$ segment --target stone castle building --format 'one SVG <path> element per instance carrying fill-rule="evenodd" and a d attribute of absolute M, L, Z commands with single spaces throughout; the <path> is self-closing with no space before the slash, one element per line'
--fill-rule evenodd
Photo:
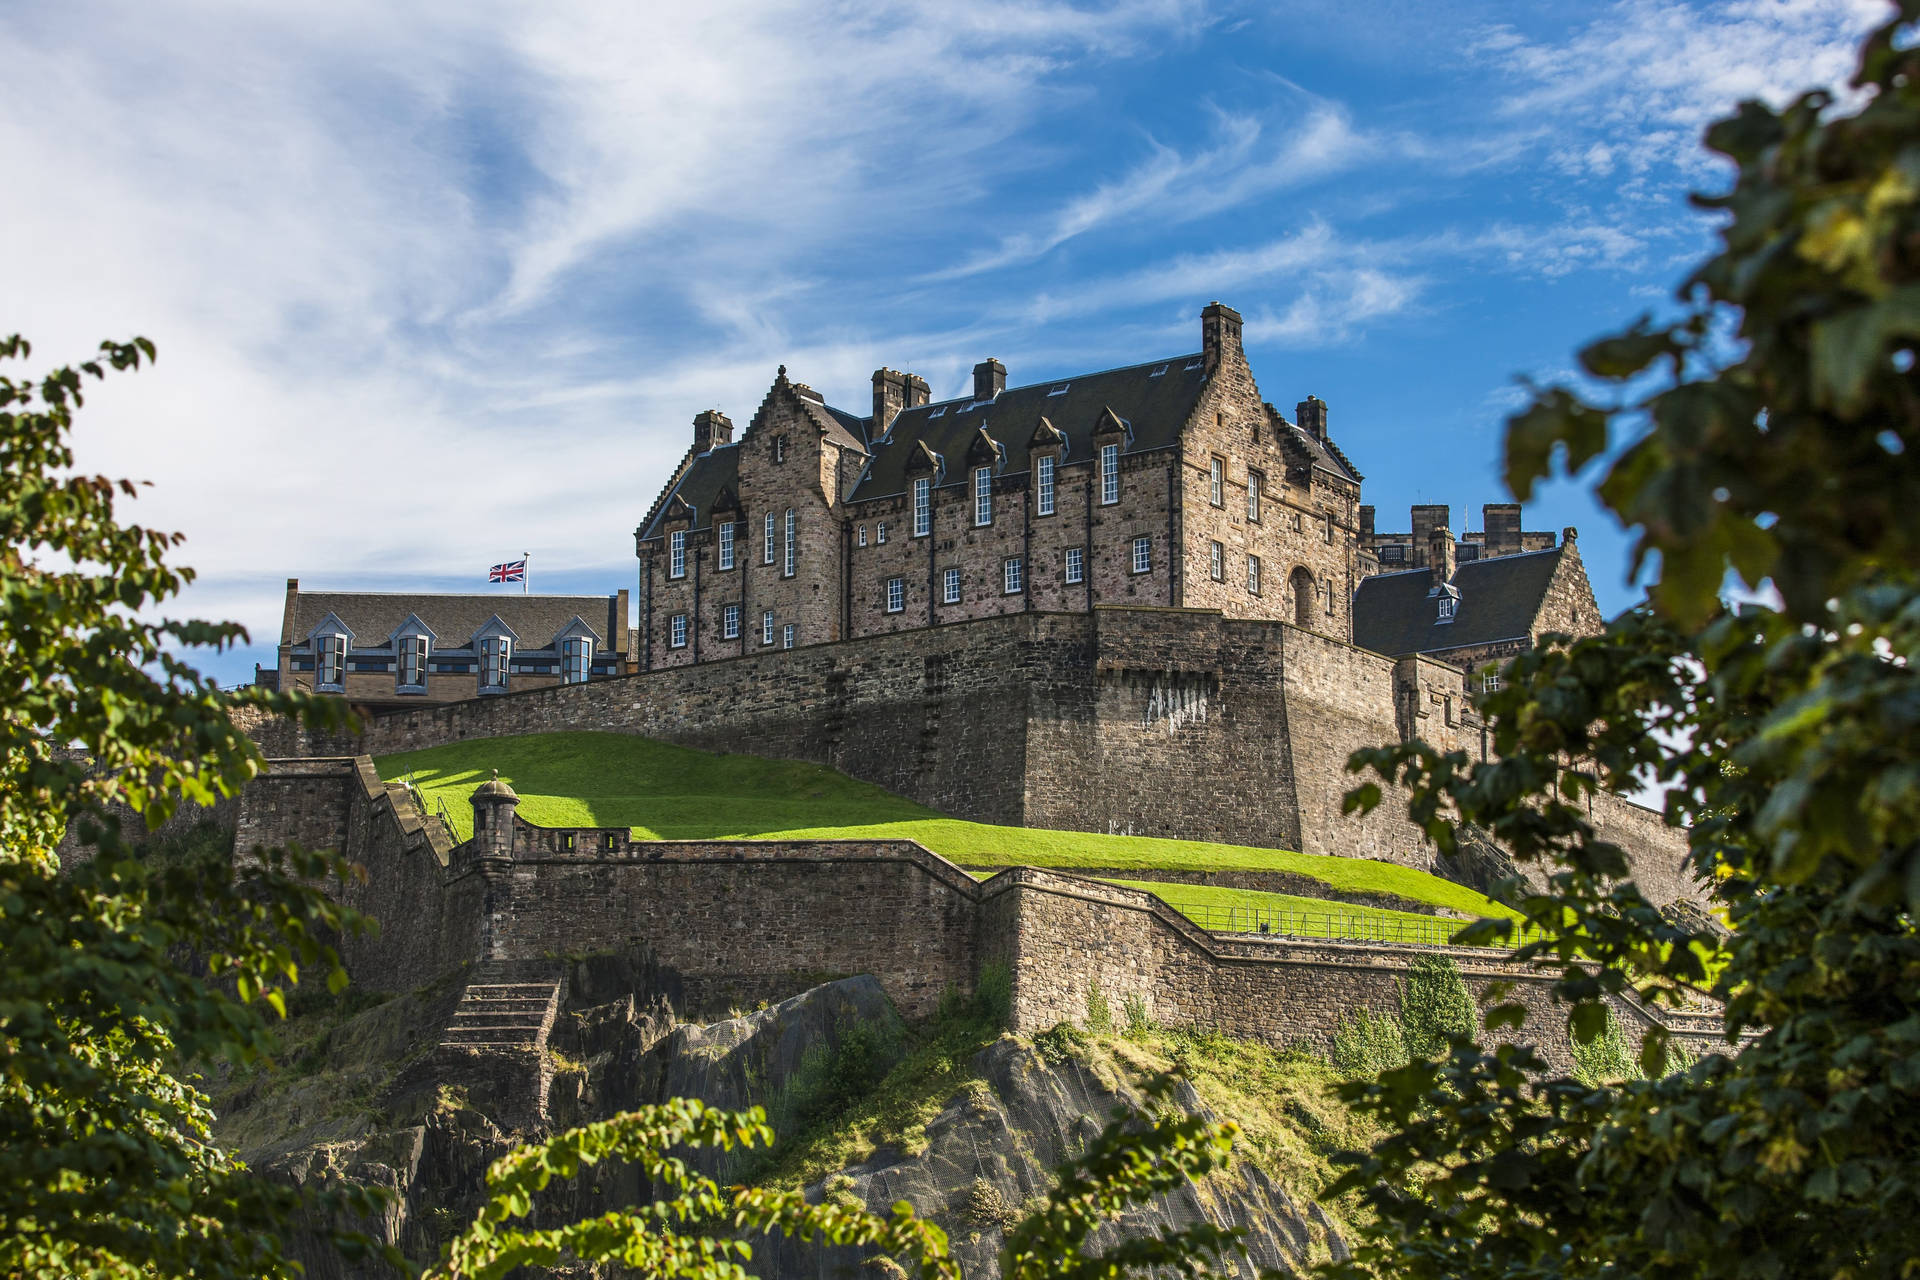
<path fill-rule="evenodd" d="M 1263 399 L 1242 347 L 1240 314 L 1216 301 L 1202 310 L 1200 351 L 1011 389 L 999 360 L 976 365 L 972 395 L 934 404 L 925 379 L 885 368 L 873 373 L 871 409 L 863 415 L 834 407 L 782 368 L 739 440 L 728 417 L 711 409 L 694 419 L 694 440 L 635 534 L 641 581 L 637 665 L 653 670 L 1015 613 L 1080 612 L 1111 605 L 1213 609 L 1232 619 L 1276 620 L 1393 656 L 1433 651 L 1466 668 L 1509 654 L 1549 631 L 1589 633 L 1600 621 L 1573 539 L 1521 530 L 1518 505 L 1486 507 L 1485 530 L 1454 542 L 1444 507 L 1414 507 L 1412 534 L 1379 534 L 1360 500 L 1362 476 L 1329 434 L 1326 403 L 1309 395 L 1290 421 Z"/>

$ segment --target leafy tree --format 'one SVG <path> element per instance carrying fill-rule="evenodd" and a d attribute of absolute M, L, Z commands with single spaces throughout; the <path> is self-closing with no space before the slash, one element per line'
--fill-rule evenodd
<path fill-rule="evenodd" d="M 322 934 L 359 923 L 325 896 L 317 879 L 345 868 L 333 858 L 265 850 L 237 869 L 225 855 L 144 860 L 119 815 L 130 811 L 156 826 L 184 802 L 207 804 L 234 793 L 258 769 L 259 754 L 226 714 L 237 702 L 319 717 L 309 701 L 251 691 L 228 696 L 172 654 L 176 648 L 227 644 L 244 637 L 238 626 L 142 619 L 192 578 L 165 560 L 179 537 L 121 523 L 113 504 L 137 491 L 127 482 L 74 474 L 68 434 L 86 382 L 154 358 L 151 343 L 103 343 L 100 358 L 30 380 L 0 374 L 0 962 L 0 1271 L 7 1276 L 262 1276 L 288 1273 L 278 1241 L 280 1226 L 309 1199 L 257 1179 L 209 1140 L 207 1100 L 191 1085 L 187 1064 L 252 1059 L 269 1049 L 265 1007 L 284 1012 L 284 988 L 315 967 L 337 987 L 346 977 Z M 62 873 L 55 847 L 71 823 L 93 855 Z M 319 1206 L 321 1212 L 366 1210 L 368 1197 L 343 1192 Z M 0 361 L 28 358 L 29 345 L 17 336 L 0 341 Z"/>
<path fill-rule="evenodd" d="M 1912 46 L 1920 0 L 1903 0 L 1898 15 L 1863 44 L 1853 110 L 1812 91 L 1779 112 L 1751 102 L 1707 131 L 1707 144 L 1738 167 L 1730 192 L 1697 201 L 1721 215 L 1719 248 L 1681 287 L 1679 320 L 1640 323 L 1585 348 L 1581 364 L 1612 393 L 1592 399 L 1563 386 L 1544 389 L 1507 426 L 1507 482 L 1522 500 L 1559 459 L 1570 472 L 1608 454 L 1617 434 L 1635 433 L 1599 479 L 1599 499 L 1637 530 L 1637 563 L 1659 563 L 1649 602 L 1596 637 L 1533 651 L 1511 664 L 1509 685 L 1486 701 L 1497 758 L 1481 765 L 1417 744 L 1358 753 L 1353 763 L 1411 787 L 1410 813 L 1447 849 L 1457 820 L 1480 825 L 1547 874 L 1521 910 L 1550 935 L 1518 953 L 1555 969 L 1579 1043 L 1605 1035 L 1607 995 L 1635 987 L 1657 1004 L 1708 993 L 1725 1002 L 1726 1048 L 1661 1077 L 1665 1037 L 1650 1034 L 1640 1056 L 1649 1078 L 1597 1086 L 1550 1076 L 1530 1050 L 1458 1040 L 1446 1060 L 1416 1062 L 1346 1089 L 1349 1101 L 1394 1131 L 1335 1186 L 1367 1190 L 1380 1213 L 1380 1233 L 1329 1274 L 1469 1277 L 1911 1275 L 1920 1267 L 1920 1221 L 1910 1210 L 1920 1179 L 1920 749 L 1920 372 L 1920 54 Z M 1587 824 L 1585 799 L 1596 790 L 1633 791 L 1645 780 L 1666 787 L 1666 820 L 1686 830 L 1691 868 L 1717 892 L 1733 934 L 1663 918 L 1628 879 L 1625 856 Z M 1717 596 L 1726 574 L 1779 588 L 1781 608 L 1724 609 Z M 1520 1025 L 1523 1010 L 1491 1011 L 1488 1027 Z M 1378 783 L 1349 795 L 1355 808 L 1379 803 Z"/>

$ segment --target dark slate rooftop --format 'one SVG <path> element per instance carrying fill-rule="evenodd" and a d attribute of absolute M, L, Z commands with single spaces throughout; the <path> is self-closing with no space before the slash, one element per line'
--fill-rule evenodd
<path fill-rule="evenodd" d="M 577 617 L 594 632 L 597 650 L 610 649 L 609 637 L 616 633 L 617 596 L 524 595 L 506 591 L 496 594 L 345 592 L 296 592 L 290 631 L 281 641 L 302 644 L 330 613 L 351 631 L 355 648 L 382 647 L 411 614 L 418 617 L 432 632 L 438 648 L 464 648 L 483 625 L 496 614 L 514 633 L 522 650 L 545 649 Z"/>
<path fill-rule="evenodd" d="M 1365 577 L 1356 591 L 1353 613 L 1353 641 L 1361 647 L 1392 657 L 1452 649 L 1528 636 L 1564 547 L 1459 563 L 1452 581 L 1460 599 L 1452 623 L 1438 623 L 1436 602 L 1428 596 L 1432 574 L 1425 568 Z"/>
<path fill-rule="evenodd" d="M 672 494 L 662 501 L 641 536 L 648 539 L 661 537 L 664 523 L 673 506 L 673 498 L 678 497 L 694 509 L 693 528 L 704 529 L 711 526 L 713 506 L 723 490 L 738 494 L 738 477 L 739 443 L 735 442 L 715 448 L 693 460 Z"/>
<path fill-rule="evenodd" d="M 1043 415 L 1067 440 L 1064 463 L 1087 462 L 1093 455 L 1092 433 L 1108 407 L 1132 428 L 1122 453 L 1134 453 L 1174 446 L 1207 380 L 1199 352 L 1120 368 L 1004 390 L 991 402 L 963 398 L 902 410 L 883 437 L 871 444 L 873 459 L 851 496 L 851 502 L 896 495 L 908 489 L 906 464 L 919 441 L 945 460 L 942 488 L 966 483 L 967 452 L 981 427 L 1005 452 L 1004 473 L 1019 473 L 1029 469 L 1028 444 Z"/>

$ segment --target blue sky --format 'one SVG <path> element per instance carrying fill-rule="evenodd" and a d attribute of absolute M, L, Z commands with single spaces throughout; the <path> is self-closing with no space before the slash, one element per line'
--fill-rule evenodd
<path fill-rule="evenodd" d="M 1726 178 L 1697 143 L 1702 126 L 1741 99 L 1842 82 L 1880 0 L 1724 0 L 1720 3 L 1233 2 L 755 4 L 72 4 L 0 8 L 9 91 L 1 105 L 0 326 L 26 333 L 44 359 L 80 357 L 101 337 L 143 333 L 160 344 L 160 365 L 89 398 L 77 440 L 86 466 L 154 482 L 129 515 L 189 535 L 182 557 L 202 573 L 181 609 L 245 622 L 257 644 L 206 663 L 231 681 L 272 653 L 286 577 L 320 589 L 469 589 L 492 562 L 531 550 L 538 589 L 608 591 L 632 582 L 631 532 L 706 407 L 746 424 L 780 363 L 846 408 L 864 408 L 874 367 L 910 368 L 950 395 L 988 355 L 1018 384 L 1197 348 L 1199 308 L 1216 297 L 1242 310 L 1255 377 L 1283 410 L 1317 393 L 1386 527 L 1403 527 L 1409 503 L 1498 501 L 1498 437 L 1518 376 L 1565 377 L 1579 343 L 1664 302 L 1712 231 L 1684 197 Z M 1604 609 L 1630 604 L 1624 537 L 1576 486 L 1559 485 L 1532 504 L 1528 527 L 1575 526 Z"/>

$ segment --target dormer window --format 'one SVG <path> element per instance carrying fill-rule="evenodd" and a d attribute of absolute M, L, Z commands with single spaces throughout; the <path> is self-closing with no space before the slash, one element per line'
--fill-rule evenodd
<path fill-rule="evenodd" d="M 335 633 L 316 637 L 314 641 L 316 656 L 316 687 L 336 691 L 342 691 L 348 642 L 346 635 Z"/>
<path fill-rule="evenodd" d="M 587 682 L 593 645 L 591 639 L 584 637 L 570 637 L 562 643 L 562 672 L 563 684 L 579 684 Z"/>
<path fill-rule="evenodd" d="M 669 577 L 673 579 L 685 578 L 686 572 L 686 530 L 677 530 L 670 533 L 669 538 L 670 561 L 669 566 Z"/>
<path fill-rule="evenodd" d="M 1042 455 L 1036 461 L 1036 514 L 1043 516 L 1053 515 L 1055 511 L 1056 495 L 1055 459 L 1050 455 Z"/>
<path fill-rule="evenodd" d="M 718 542 L 717 553 L 717 566 L 721 571 L 734 569 L 735 557 L 734 545 L 735 529 L 733 522 L 724 522 L 716 526 Z"/>
<path fill-rule="evenodd" d="M 1102 505 L 1111 505 L 1119 501 L 1119 470 L 1118 461 L 1120 449 L 1118 444 L 1103 444 L 1099 450 L 1099 465 Z"/>
<path fill-rule="evenodd" d="M 1454 619 L 1457 606 L 1457 599 L 1449 594 L 1441 594 L 1437 599 L 1436 623 L 1451 623 Z"/>
<path fill-rule="evenodd" d="M 975 503 L 974 522 L 975 526 L 986 526 L 992 524 L 992 477 L 990 468 L 981 467 L 974 470 L 974 499 Z"/>
<path fill-rule="evenodd" d="M 930 535 L 931 527 L 930 496 L 931 481 L 927 476 L 914 479 L 912 486 L 912 509 L 913 533 L 916 538 Z"/>
<path fill-rule="evenodd" d="M 496 635 L 483 638 L 480 645 L 481 653 L 480 680 L 482 691 L 504 691 L 507 687 L 512 648 L 510 637 Z"/>
<path fill-rule="evenodd" d="M 422 633 L 400 636 L 398 643 L 398 663 L 397 686 L 401 691 L 425 691 L 427 664 L 429 649 L 429 638 Z"/>

